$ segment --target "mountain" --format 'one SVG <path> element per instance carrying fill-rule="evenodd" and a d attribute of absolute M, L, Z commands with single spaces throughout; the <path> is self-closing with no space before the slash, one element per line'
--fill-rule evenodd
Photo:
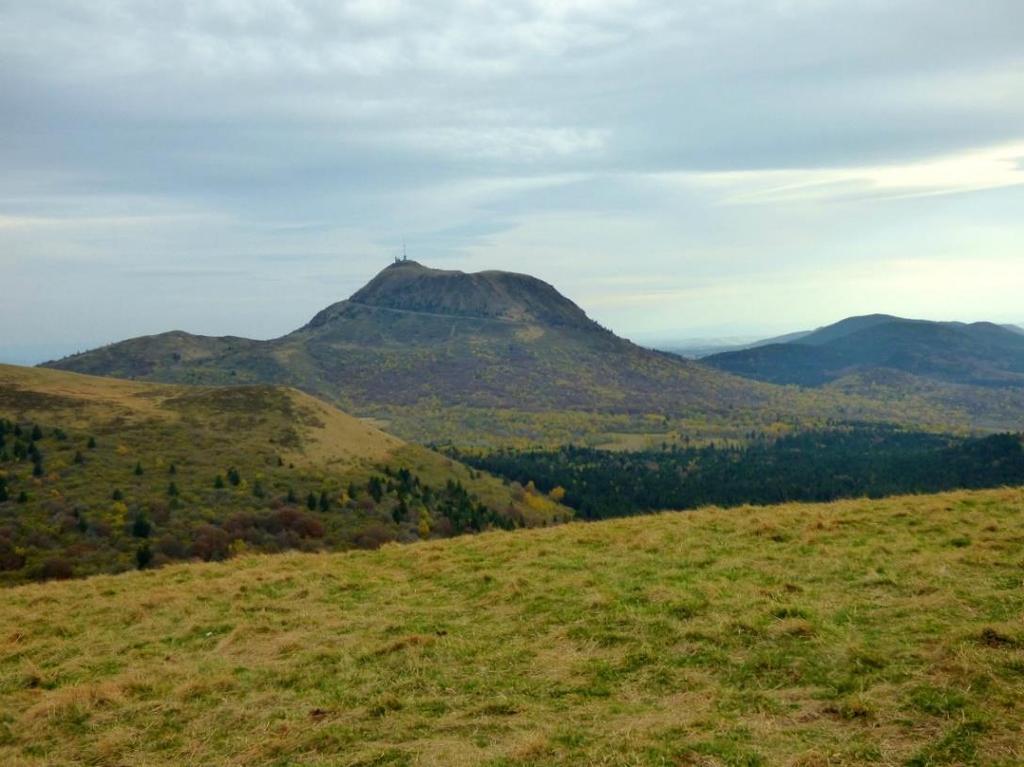
<path fill-rule="evenodd" d="M 234 765 L 410 765 L 550 767 L 573 765 L 1018 765 L 1024 763 L 1021 733 L 1024 595 L 1020 587 L 1020 541 L 1024 540 L 1024 493 L 1018 489 L 662 514 L 606 522 L 475 536 L 339 554 L 245 555 L 223 562 L 6 589 L 0 602 L 3 674 L 0 686 L 0 763 L 18 767 Z"/>
<path fill-rule="evenodd" d="M 407 541 L 493 527 L 533 526 L 569 519 L 571 511 L 548 498 L 501 481 L 419 446 L 407 443 L 298 390 L 268 385 L 205 387 L 145 383 L 93 377 L 53 370 L 0 366 L 0 583 L 116 571 L 184 559 L 220 559 L 241 551 L 338 549 L 372 546 L 391 540 Z"/>
<path fill-rule="evenodd" d="M 871 315 L 850 318 L 815 331 L 792 342 L 771 344 L 745 350 L 712 355 L 702 361 L 723 371 L 766 382 L 807 386 L 820 386 L 853 375 L 876 370 L 890 370 L 937 382 L 988 388 L 1024 388 L 1024 335 L 992 323 L 937 322 L 905 319 L 886 315 Z"/>
<path fill-rule="evenodd" d="M 912 394 L 879 388 L 864 392 L 838 390 L 809 393 L 750 380 L 749 364 L 730 371 L 672 354 L 645 349 L 601 327 L 551 285 L 527 275 L 496 271 L 469 273 L 429 268 L 409 260 L 387 266 L 357 293 L 316 313 L 306 325 L 278 339 L 259 341 L 236 337 L 205 337 L 178 331 L 136 338 L 48 363 L 48 367 L 96 375 L 198 385 L 278 384 L 295 387 L 357 415 L 373 418 L 390 432 L 421 443 L 455 443 L 463 446 L 585 443 L 619 448 L 650 447 L 665 443 L 742 440 L 753 431 L 773 432 L 838 418 L 956 429 L 1024 426 L 1024 408 L 979 391 Z M 808 361 L 804 377 L 819 382 L 815 363 Z M 788 353 L 806 354 L 807 346 L 785 345 Z"/>
<path fill-rule="evenodd" d="M 303 328 L 271 341 L 196 336 L 179 331 L 129 340 L 50 363 L 46 366 L 90 374 L 198 384 L 275 383 L 291 385 L 328 400 L 355 413 L 387 417 L 400 432 L 414 418 L 446 408 L 513 410 L 521 413 L 640 414 L 725 413 L 734 407 L 756 407 L 772 401 L 770 389 L 669 354 L 643 349 L 601 327 L 549 284 L 528 275 L 494 271 L 477 273 L 431 269 L 409 260 L 390 265 L 353 295 L 318 312 Z"/>

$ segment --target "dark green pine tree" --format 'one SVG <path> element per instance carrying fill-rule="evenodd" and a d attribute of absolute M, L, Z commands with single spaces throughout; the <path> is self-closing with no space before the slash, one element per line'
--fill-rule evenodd
<path fill-rule="evenodd" d="M 297 503 L 297 497 L 293 488 L 289 486 L 287 494 L 286 503 L 293 504 Z"/>
<path fill-rule="evenodd" d="M 90 436 L 87 445 L 87 449 L 96 449 L 97 443 L 95 437 Z"/>
<path fill-rule="evenodd" d="M 327 491 L 321 491 L 319 499 L 319 507 L 320 511 L 325 512 L 329 511 L 330 505 L 330 500 L 326 492 Z"/>
<path fill-rule="evenodd" d="M 37 441 L 43 439 L 43 434 L 41 429 L 37 424 L 33 426 L 31 434 L 31 441 Z"/>
<path fill-rule="evenodd" d="M 393 509 L 392 514 L 393 521 L 397 524 L 406 521 L 409 515 L 409 510 L 405 498 L 400 498 L 397 506 Z"/>
<path fill-rule="evenodd" d="M 168 496 L 173 497 L 171 498 L 179 496 L 179 491 L 174 481 L 169 483 L 167 492 Z"/>
<path fill-rule="evenodd" d="M 27 494 L 23 489 L 19 494 L 17 499 L 18 503 L 27 503 L 29 499 Z"/>
<path fill-rule="evenodd" d="M 140 570 L 145 569 L 152 561 L 153 556 L 152 551 L 148 543 L 144 543 L 136 550 L 136 559 L 137 565 Z"/>
<path fill-rule="evenodd" d="M 144 471 L 140 461 L 137 461 L 134 470 L 134 475 L 139 476 L 143 475 Z"/>
<path fill-rule="evenodd" d="M 240 474 L 236 468 L 232 467 L 228 469 L 227 475 L 228 479 L 231 485 L 236 486 L 240 484 L 241 479 Z"/>
<path fill-rule="evenodd" d="M 219 473 L 215 478 L 214 483 L 214 487 L 217 489 L 222 489 L 226 486 L 223 477 Z"/>
<path fill-rule="evenodd" d="M 84 464 L 84 457 L 81 451 L 79 450 L 76 452 L 73 460 L 75 464 Z"/>
<path fill-rule="evenodd" d="M 112 493 L 111 499 L 115 501 L 120 501 L 124 498 L 123 494 L 121 490 L 117 488 L 115 488 Z"/>
<path fill-rule="evenodd" d="M 169 467 L 168 472 L 171 476 L 176 475 L 176 465 L 172 462 Z"/>
<path fill-rule="evenodd" d="M 5 478 L 0 477 L 0 503 L 3 503 L 9 500 L 9 494 Z"/>
<path fill-rule="evenodd" d="M 312 491 L 308 493 L 306 501 L 307 508 L 311 511 L 314 511 L 317 507 L 317 497 Z"/>
<path fill-rule="evenodd" d="M 134 521 L 132 527 L 132 536 L 139 538 L 148 538 L 152 528 L 150 523 L 144 516 L 140 515 Z"/>

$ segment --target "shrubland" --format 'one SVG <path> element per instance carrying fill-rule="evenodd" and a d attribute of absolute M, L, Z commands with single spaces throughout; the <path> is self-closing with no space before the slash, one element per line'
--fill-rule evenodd
<path fill-rule="evenodd" d="M 4 366 L 0 374 L 0 584 L 151 567 L 182 559 L 218 560 L 247 551 L 313 550 L 375 547 L 387 541 L 420 540 L 488 529 L 551 524 L 569 519 L 572 512 L 549 499 L 509 485 L 421 447 L 409 445 L 296 390 L 266 386 L 210 388 L 145 384 Z"/>

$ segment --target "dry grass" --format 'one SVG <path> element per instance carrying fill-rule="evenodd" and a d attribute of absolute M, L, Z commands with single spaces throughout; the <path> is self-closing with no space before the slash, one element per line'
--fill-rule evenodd
<path fill-rule="evenodd" d="M 405 443 L 362 420 L 351 416 L 311 396 L 287 387 L 201 387 L 156 384 L 90 376 L 49 369 L 0 365 L 0 413 L 14 417 L 59 423 L 67 427 L 88 428 L 115 421 L 130 425 L 150 421 L 175 423 L 188 416 L 202 416 L 212 421 L 224 421 L 223 428 L 239 430 L 230 420 L 241 412 L 249 416 L 260 416 L 260 396 L 279 396 L 288 402 L 272 402 L 274 416 L 285 410 L 295 415 L 292 424 L 299 432 L 296 449 L 280 451 L 291 460 L 311 465 L 346 464 L 359 460 L 379 461 Z M 238 406 L 232 407 L 231 399 L 238 399 Z"/>
<path fill-rule="evenodd" d="M 816 505 L 692 512 L 472 537 L 346 554 L 259 557 L 7 590 L 0 611 L 0 761 L 6 765 L 845 765 L 1024 765 L 1024 491 L 1004 490 Z"/>

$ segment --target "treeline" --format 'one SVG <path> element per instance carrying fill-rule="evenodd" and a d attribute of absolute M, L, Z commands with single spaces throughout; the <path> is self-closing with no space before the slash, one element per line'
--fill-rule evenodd
<path fill-rule="evenodd" d="M 665 446 L 660 451 L 616 452 L 569 445 L 555 450 L 503 450 L 482 454 L 451 450 L 452 456 L 475 467 L 524 484 L 532 481 L 540 491 L 564 493 L 563 501 L 585 519 L 600 519 L 656 510 L 693 508 L 706 505 L 771 504 L 793 501 L 825 501 L 850 497 L 881 497 L 887 495 L 1024 484 L 1024 452 L 1020 435 L 999 434 L 981 438 L 968 438 L 904 431 L 894 427 L 853 424 L 787 436 L 773 441 L 761 440 L 743 447 L 691 447 Z"/>

